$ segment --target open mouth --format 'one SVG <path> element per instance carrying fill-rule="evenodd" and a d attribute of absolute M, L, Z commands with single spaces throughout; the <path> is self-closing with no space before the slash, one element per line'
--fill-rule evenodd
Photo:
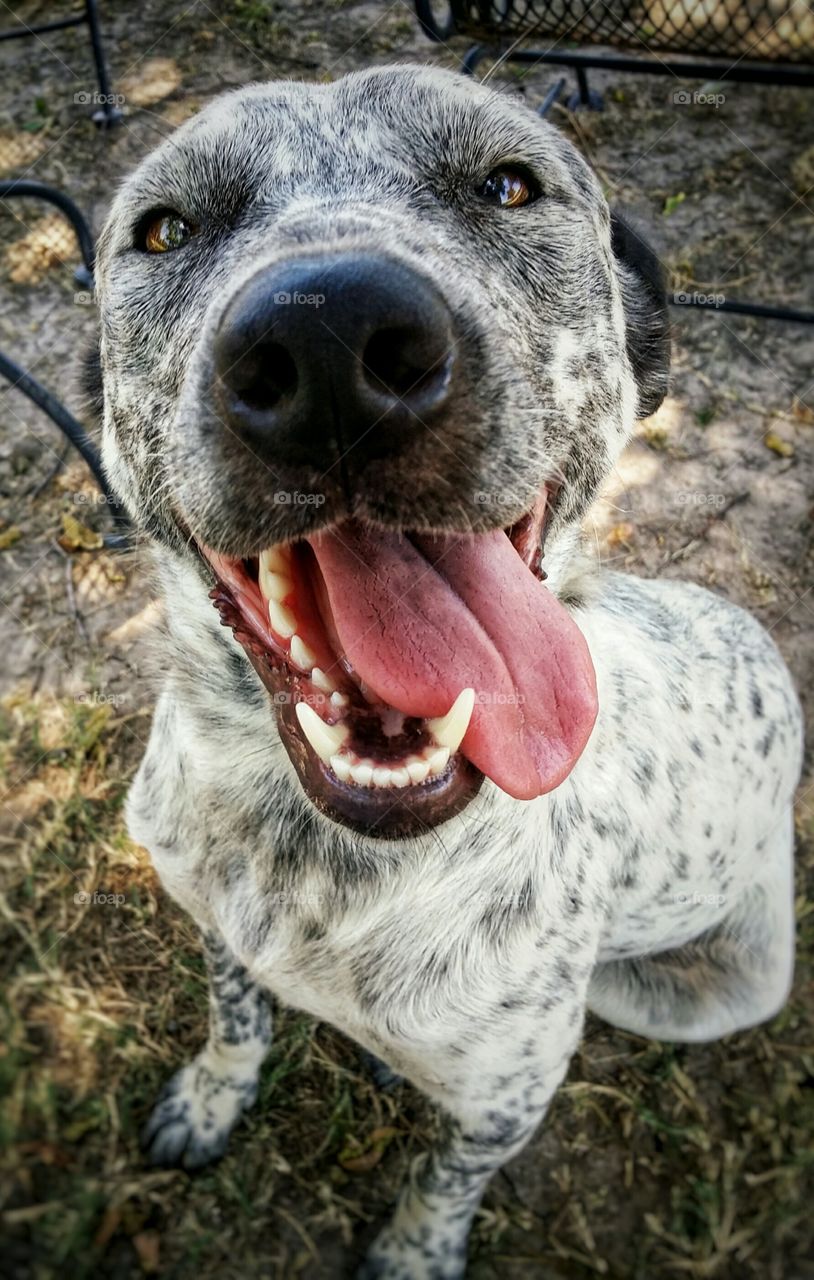
<path fill-rule="evenodd" d="M 218 580 L 211 594 L 225 625 L 231 626 L 272 697 L 282 738 L 306 793 L 318 809 L 351 828 L 382 837 L 411 834 L 449 819 L 468 805 L 486 776 L 516 799 L 530 799 L 553 789 L 568 775 L 588 740 L 596 714 L 596 681 L 586 643 L 572 618 L 543 583 L 541 560 L 550 491 L 544 489 L 533 509 L 513 528 L 476 534 L 401 533 L 348 520 L 294 543 L 274 546 L 249 559 L 235 560 L 201 547 Z"/>

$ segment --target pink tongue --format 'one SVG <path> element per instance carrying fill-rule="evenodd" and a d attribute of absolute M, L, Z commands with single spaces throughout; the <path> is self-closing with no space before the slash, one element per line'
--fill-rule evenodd
<path fill-rule="evenodd" d="M 569 614 L 524 564 L 505 533 L 408 537 L 349 522 L 309 540 L 325 582 L 338 639 L 358 676 L 385 702 L 410 716 L 433 717 L 446 713 L 461 690 L 472 686 L 476 692 L 475 710 L 461 747 L 463 754 L 502 789 L 518 799 L 530 799 L 553 789 L 569 774 L 589 738 L 597 709 L 594 671 L 585 640 Z"/>

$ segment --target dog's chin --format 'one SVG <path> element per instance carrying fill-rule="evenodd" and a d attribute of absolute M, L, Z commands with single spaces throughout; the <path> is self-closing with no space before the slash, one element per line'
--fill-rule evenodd
<path fill-rule="evenodd" d="M 485 533 L 413 534 L 349 519 L 303 539 L 274 545 L 249 558 L 235 558 L 196 542 L 216 577 L 211 596 L 224 624 L 232 629 L 269 694 L 282 739 L 305 793 L 320 812 L 355 831 L 383 839 L 417 835 L 460 814 L 476 795 L 486 775 L 516 799 L 531 799 L 560 784 L 586 743 L 595 715 L 595 683 L 585 643 L 563 608 L 543 586 L 542 550 L 554 486 L 544 486 L 532 509 L 513 528 Z"/>

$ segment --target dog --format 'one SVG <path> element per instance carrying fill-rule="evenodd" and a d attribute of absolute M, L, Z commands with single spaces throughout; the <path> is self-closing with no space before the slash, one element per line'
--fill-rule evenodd
<path fill-rule="evenodd" d="M 255 84 L 216 100 L 145 159 L 116 195 L 100 241 L 97 274 L 104 462 L 112 484 L 153 549 L 166 614 L 161 685 L 149 744 L 127 800 L 129 832 L 149 850 L 164 886 L 200 925 L 212 985 L 209 1042 L 168 1084 L 144 1131 L 151 1160 L 193 1168 L 221 1155 L 236 1121 L 252 1103 L 272 1030 L 270 996 L 331 1023 L 437 1103 L 447 1121 L 444 1141 L 416 1162 L 393 1215 L 366 1255 L 359 1276 L 409 1280 L 463 1276 L 470 1225 L 490 1176 L 523 1147 L 538 1126 L 579 1042 L 586 1010 L 643 1037 L 704 1042 L 773 1017 L 785 1002 L 793 970 L 792 801 L 801 763 L 800 713 L 789 675 L 768 633 L 735 605 L 696 586 L 605 572 L 584 547 L 579 525 L 635 424 L 657 408 L 668 388 L 669 332 L 660 263 L 636 231 L 610 212 L 591 168 L 557 130 L 509 96 L 446 71 L 394 65 L 323 84 Z"/>

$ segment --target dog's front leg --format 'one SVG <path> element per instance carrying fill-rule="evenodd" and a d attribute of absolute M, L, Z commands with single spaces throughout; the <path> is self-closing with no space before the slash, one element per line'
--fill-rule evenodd
<path fill-rule="evenodd" d="M 173 1076 L 160 1095 L 141 1138 L 148 1158 L 153 1164 L 182 1165 L 191 1170 L 223 1155 L 230 1133 L 242 1112 L 252 1105 L 257 1093 L 259 1070 L 271 1041 L 271 1010 L 268 994 L 254 983 L 217 934 L 209 932 L 203 938 L 210 985 L 209 1037 L 206 1045 L 192 1061 Z"/>
<path fill-rule="evenodd" d="M 357 1280 L 459 1280 L 465 1273 L 469 1229 L 489 1179 L 503 1164 L 520 1151 L 534 1133 L 565 1073 L 583 1024 L 579 1009 L 570 1009 L 577 1031 L 563 1019 L 540 1040 L 529 1057 L 518 1058 L 516 1046 L 522 1043 L 512 1028 L 510 1040 L 492 1042 L 489 1056 L 484 1055 L 481 1072 L 468 1073 L 468 1084 L 433 1092 L 443 1105 L 448 1121 L 445 1139 L 438 1147 L 415 1162 L 392 1219 L 376 1239 L 357 1275 Z M 523 1028 L 527 1050 L 541 1029 L 535 1026 L 533 1037 Z"/>

